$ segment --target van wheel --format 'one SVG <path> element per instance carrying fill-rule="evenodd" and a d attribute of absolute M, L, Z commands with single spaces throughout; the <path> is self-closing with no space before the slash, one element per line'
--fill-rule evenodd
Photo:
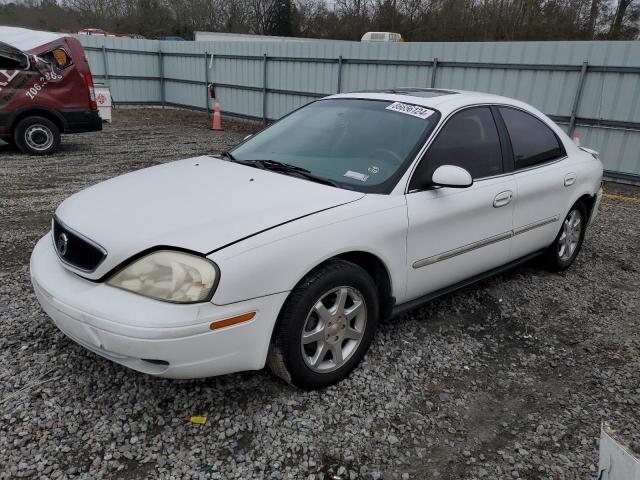
<path fill-rule="evenodd" d="M 304 389 L 316 389 L 326 387 L 343 379 L 359 364 L 371 344 L 377 324 L 379 313 L 378 295 L 375 283 L 364 269 L 352 263 L 335 259 L 306 276 L 291 293 L 284 305 L 274 331 L 268 357 L 268 365 L 274 373 L 289 383 Z"/>
<path fill-rule="evenodd" d="M 24 153 L 32 155 L 46 155 L 54 152 L 60 143 L 60 132 L 58 127 L 50 120 L 39 116 L 30 116 L 19 121 L 14 130 L 14 140 L 17 147 Z"/>

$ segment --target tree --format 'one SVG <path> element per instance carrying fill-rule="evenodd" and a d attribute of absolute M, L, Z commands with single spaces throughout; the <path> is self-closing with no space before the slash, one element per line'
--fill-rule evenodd
<path fill-rule="evenodd" d="M 640 9 L 638 5 L 635 5 L 632 9 L 633 0 L 619 0 L 612 21 L 608 37 L 611 39 L 616 39 L 631 38 L 637 37 L 638 31 L 638 18 L 640 15 Z"/>
<path fill-rule="evenodd" d="M 368 30 L 399 32 L 407 41 L 489 41 L 599 39 L 638 39 L 640 24 L 640 0 L 257 0 L 15 0 L 11 3 L 0 3 L 0 16 L 3 24 L 59 31 L 90 27 L 125 33 L 138 33 L 150 37 L 177 34 L 189 39 L 196 30 L 357 40 Z"/>
<path fill-rule="evenodd" d="M 602 0 L 591 0 L 590 8 L 586 30 L 587 38 L 591 39 L 595 39 L 597 21 L 600 14 Z"/>
<path fill-rule="evenodd" d="M 295 7 L 290 0 L 277 0 L 271 7 L 270 18 L 271 22 L 268 31 L 269 35 L 286 36 L 293 36 L 293 25 L 294 9 Z"/>
<path fill-rule="evenodd" d="M 336 0 L 335 5 L 335 11 L 339 14 L 341 31 L 342 38 L 354 40 L 359 40 L 364 33 L 368 30 L 369 24 L 369 16 L 370 0 Z"/>

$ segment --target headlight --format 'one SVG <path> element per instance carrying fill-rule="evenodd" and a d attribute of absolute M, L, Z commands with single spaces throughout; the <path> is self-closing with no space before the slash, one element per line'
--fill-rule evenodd
<path fill-rule="evenodd" d="M 108 280 L 107 284 L 145 296 L 164 301 L 179 303 L 192 303 L 208 300 L 217 284 L 218 274 L 217 268 L 214 263 L 200 256 L 174 251 L 156 251 L 136 261 L 119 272 Z"/>

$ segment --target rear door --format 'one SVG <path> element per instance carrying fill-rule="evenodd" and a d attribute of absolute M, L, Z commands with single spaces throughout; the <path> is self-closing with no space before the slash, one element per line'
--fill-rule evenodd
<path fill-rule="evenodd" d="M 408 261 L 407 301 L 452 285 L 509 262 L 515 183 L 511 176 L 505 173 L 503 158 L 504 140 L 497 128 L 491 106 L 476 106 L 459 111 L 447 120 L 415 170 L 406 196 L 408 209 L 409 224 L 407 244 Z M 467 188 L 429 187 L 420 190 L 421 179 L 430 178 L 436 168 L 444 164 L 460 166 L 468 170 L 474 179 L 474 184 Z"/>
<path fill-rule="evenodd" d="M 517 196 L 514 207 L 512 254 L 514 259 L 524 256 L 546 247 L 552 243 L 560 228 L 562 217 L 568 205 L 577 177 L 577 173 L 568 160 L 561 141 L 549 126 L 529 112 L 512 107 L 500 106 L 498 110 L 506 128 L 514 159 L 514 177 L 516 182 Z"/>

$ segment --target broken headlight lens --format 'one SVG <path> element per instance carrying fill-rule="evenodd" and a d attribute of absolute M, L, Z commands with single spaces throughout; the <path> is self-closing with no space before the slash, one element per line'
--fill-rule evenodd
<path fill-rule="evenodd" d="M 174 251 L 156 251 L 137 260 L 110 278 L 106 284 L 155 299 L 175 303 L 191 303 L 209 300 L 217 283 L 218 277 L 218 270 L 214 263 L 200 256 Z"/>

